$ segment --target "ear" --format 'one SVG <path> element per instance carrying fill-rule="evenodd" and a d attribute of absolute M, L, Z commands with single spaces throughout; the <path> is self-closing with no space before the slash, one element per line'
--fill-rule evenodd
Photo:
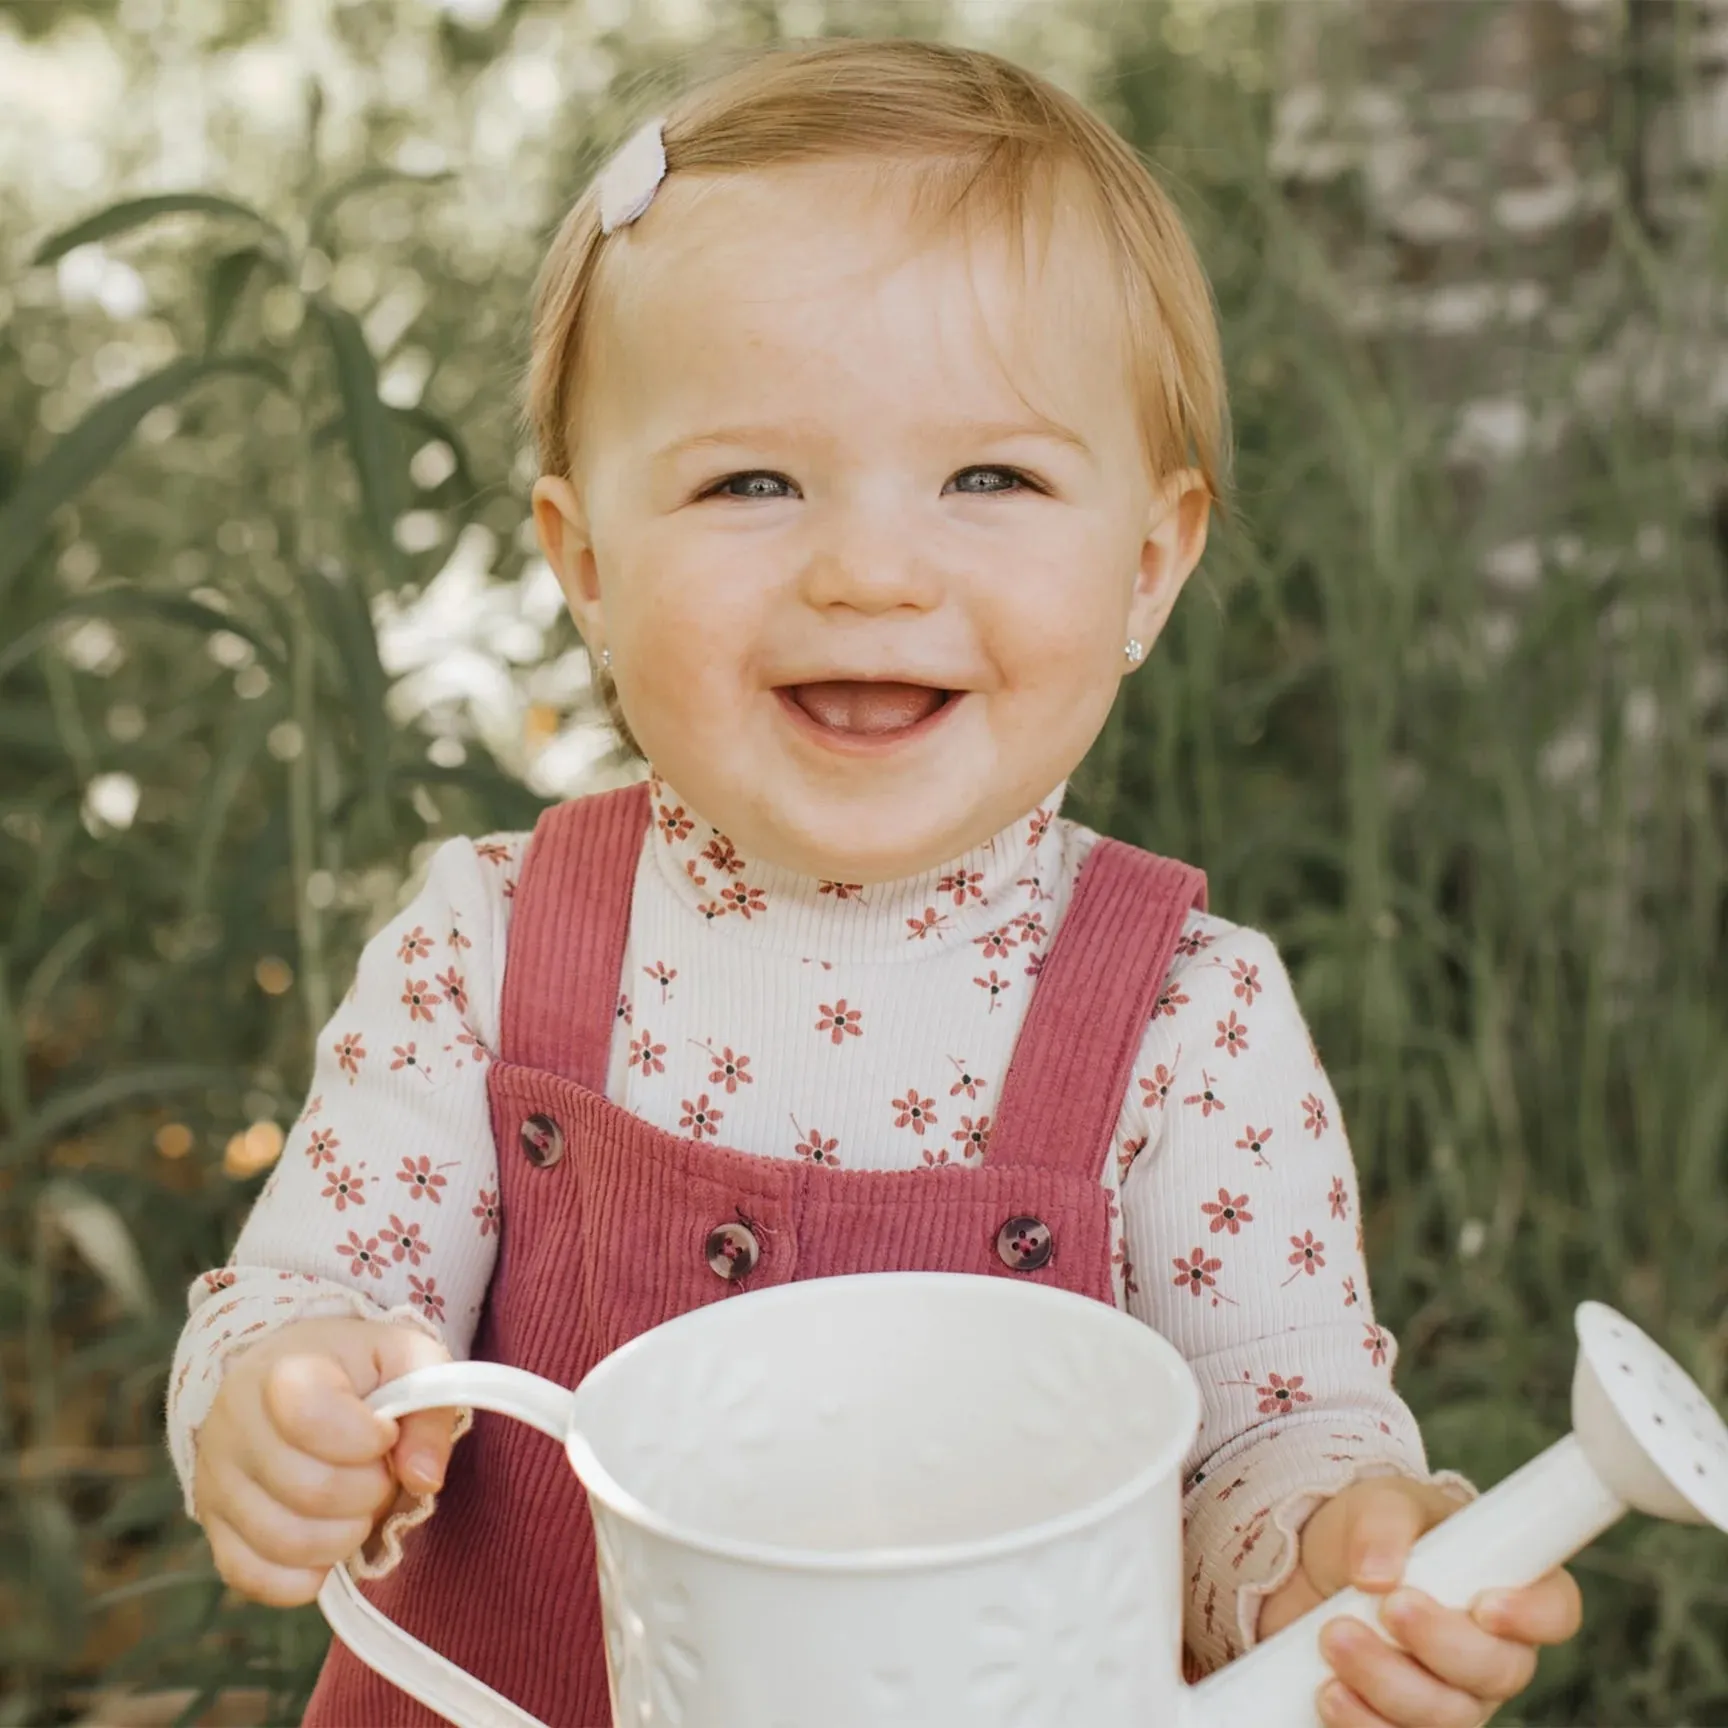
<path fill-rule="evenodd" d="M 1212 501 L 1200 473 L 1188 468 L 1166 478 L 1156 492 L 1130 603 L 1127 634 L 1150 648 L 1163 629 L 1186 582 L 1199 561 L 1206 545 Z"/>
<path fill-rule="evenodd" d="M 604 643 L 604 623 L 598 572 L 585 509 L 576 487 L 565 477 L 545 475 L 536 480 L 532 492 L 533 517 L 541 549 L 558 580 L 573 618 L 589 649 L 597 654 Z"/>

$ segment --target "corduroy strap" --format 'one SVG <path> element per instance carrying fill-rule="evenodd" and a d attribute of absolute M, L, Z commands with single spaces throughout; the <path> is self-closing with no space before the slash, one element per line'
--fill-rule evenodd
<path fill-rule="evenodd" d="M 986 1156 L 990 1165 L 1063 1169 L 1094 1178 L 1102 1166 L 1145 1031 L 1165 982 L 1187 913 L 1206 907 L 1206 876 L 1193 867 L 1102 837 L 1087 857 L 1036 984 L 998 1105 Z"/>
<path fill-rule="evenodd" d="M 642 783 L 560 804 L 540 816 L 518 879 L 512 910 L 501 1005 L 500 1055 L 506 1061 L 564 1076 L 594 1092 L 604 1094 L 637 866 L 650 815 L 650 788 Z"/>

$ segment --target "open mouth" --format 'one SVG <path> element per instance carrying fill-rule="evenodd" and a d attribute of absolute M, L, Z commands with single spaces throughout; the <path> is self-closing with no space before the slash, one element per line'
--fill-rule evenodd
<path fill-rule="evenodd" d="M 959 693 L 923 684 L 887 681 L 844 680 L 806 683 L 779 687 L 777 693 L 781 700 L 812 726 L 832 739 L 871 742 L 901 739 L 927 725 L 951 705 Z"/>

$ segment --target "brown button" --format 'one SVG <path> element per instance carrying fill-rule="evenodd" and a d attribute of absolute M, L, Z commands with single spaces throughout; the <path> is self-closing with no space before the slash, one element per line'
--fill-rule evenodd
<path fill-rule="evenodd" d="M 564 1137 L 558 1122 L 549 1115 L 537 1113 L 528 1117 L 520 1127 L 520 1145 L 530 1163 L 541 1169 L 558 1164 L 564 1153 Z"/>
<path fill-rule="evenodd" d="M 741 1280 L 755 1268 L 760 1256 L 759 1244 L 752 1230 L 742 1222 L 733 1221 L 718 1226 L 708 1236 L 705 1247 L 706 1262 L 716 1275 L 730 1282 Z"/>
<path fill-rule="evenodd" d="M 1050 1260 L 1053 1250 L 1053 1235 L 1045 1223 L 1033 1216 L 1019 1215 L 1005 1221 L 998 1232 L 996 1244 L 999 1257 L 1009 1269 L 1019 1272 L 1028 1272 L 1040 1269 Z"/>

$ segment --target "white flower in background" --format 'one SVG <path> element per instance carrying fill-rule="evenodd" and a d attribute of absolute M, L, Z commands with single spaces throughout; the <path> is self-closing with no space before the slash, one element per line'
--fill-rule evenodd
<path fill-rule="evenodd" d="M 139 784 L 132 775 L 121 772 L 109 772 L 94 777 L 86 787 L 82 813 L 86 828 L 94 835 L 124 831 L 130 827 L 136 814 L 140 798 Z"/>
<path fill-rule="evenodd" d="M 518 583 L 494 582 L 490 576 L 498 548 L 491 531 L 473 525 L 463 532 L 443 569 L 413 601 L 383 595 L 374 607 L 381 663 L 394 682 L 389 697 L 390 718 L 398 725 L 420 724 L 445 745 L 434 760 L 451 760 L 447 740 L 465 733 L 480 738 L 503 765 L 544 796 L 562 796 L 598 788 L 595 770 L 612 753 L 612 736 L 590 695 L 590 667 L 581 649 L 546 660 L 546 634 L 564 611 L 563 596 L 546 561 L 534 559 Z"/>

